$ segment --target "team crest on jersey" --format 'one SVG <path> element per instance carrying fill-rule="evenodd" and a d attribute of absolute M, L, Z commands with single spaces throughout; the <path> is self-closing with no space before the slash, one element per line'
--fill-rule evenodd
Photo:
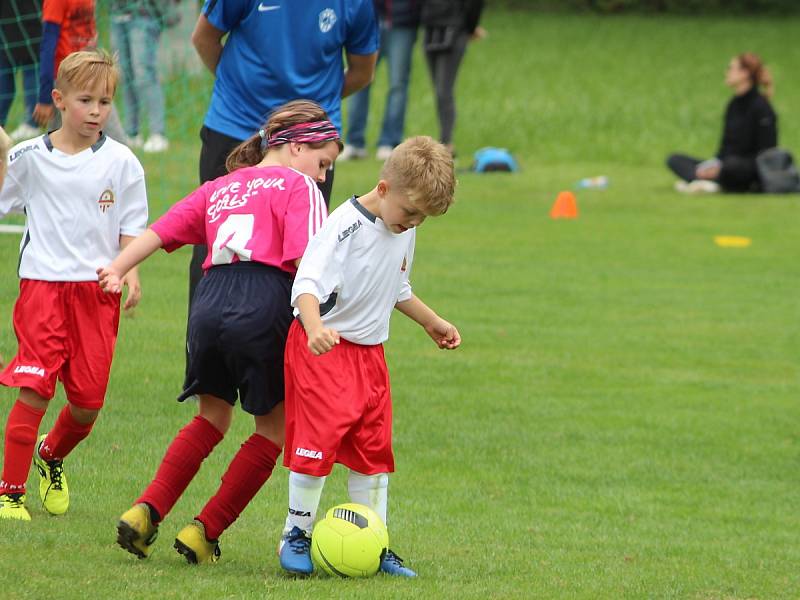
<path fill-rule="evenodd" d="M 110 189 L 104 190 L 99 199 L 98 202 L 101 212 L 105 213 L 107 209 L 108 209 L 114 204 L 115 200 L 114 192 Z"/>
<path fill-rule="evenodd" d="M 326 33 L 330 31 L 333 27 L 337 20 L 336 12 L 332 9 L 328 8 L 320 12 L 319 17 L 319 27 L 321 32 Z"/>

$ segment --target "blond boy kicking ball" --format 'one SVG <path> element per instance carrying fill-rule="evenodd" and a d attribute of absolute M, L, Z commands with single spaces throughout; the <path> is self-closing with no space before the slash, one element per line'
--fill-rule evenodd
<path fill-rule="evenodd" d="M 61 62 L 52 96 L 55 107 L 61 112 L 62 128 L 15 145 L 8 155 L 8 169 L 0 190 L 0 218 L 10 213 L 25 214 L 26 222 L 20 249 L 19 267 L 20 291 L 12 317 L 19 350 L 0 374 L 1 385 L 20 389 L 18 398 L 9 413 L 5 428 L 2 474 L 0 481 L 0 519 L 31 520 L 25 504 L 26 480 L 33 460 L 40 476 L 39 492 L 45 511 L 55 515 L 63 514 L 69 507 L 69 494 L 63 460 L 89 434 L 104 402 L 119 321 L 120 294 L 104 294 L 97 284 L 96 267 L 111 262 L 123 247 L 144 231 L 147 223 L 147 204 L 143 168 L 128 148 L 104 135 L 103 128 L 110 113 L 119 73 L 112 57 L 101 49 L 72 53 Z M 54 394 L 56 381 L 61 380 L 68 400 L 49 433 L 38 437 L 39 425 Z M 134 307 L 141 294 L 136 270 L 127 274 L 128 295 L 125 308 Z"/>
<path fill-rule="evenodd" d="M 441 349 L 456 349 L 462 341 L 457 328 L 439 316 L 412 292 L 410 279 L 417 229 L 427 217 L 444 214 L 454 200 L 455 179 L 451 152 L 430 137 L 410 138 L 392 150 L 375 188 L 360 198 L 355 196 L 334 211 L 310 241 L 300 263 L 290 297 L 298 319 L 291 325 L 285 351 L 285 400 L 286 436 L 284 463 L 290 470 L 288 512 L 279 548 L 281 568 L 293 574 L 306 575 L 314 571 L 310 556 L 312 529 L 325 479 L 336 462 L 349 468 L 348 489 L 351 501 L 369 506 L 387 522 L 389 473 L 394 471 L 391 393 L 382 343 L 388 339 L 390 317 L 395 309 L 419 324 Z M 389 575 L 411 577 L 416 575 L 390 548 L 381 560 L 380 570 Z"/>

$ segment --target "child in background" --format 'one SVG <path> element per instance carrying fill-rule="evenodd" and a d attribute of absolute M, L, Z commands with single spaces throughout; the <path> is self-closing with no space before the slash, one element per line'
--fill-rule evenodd
<path fill-rule="evenodd" d="M 191 563 L 214 562 L 220 555 L 218 537 L 233 523 L 270 476 L 284 442 L 284 391 L 283 352 L 292 315 L 289 300 L 293 277 L 308 240 L 327 216 L 324 199 L 316 184 L 323 181 L 342 147 L 338 132 L 319 105 L 303 100 L 290 102 L 275 110 L 262 130 L 236 148 L 227 159 L 229 174 L 206 183 L 174 206 L 110 265 L 98 270 L 100 284 L 106 291 L 119 291 L 120 277 L 159 248 L 172 251 L 186 244 L 205 244 L 209 251 L 203 267 L 207 274 L 200 282 L 190 310 L 188 340 L 189 366 L 185 389 L 179 400 L 199 395 L 199 414 L 176 435 L 153 479 L 130 510 L 122 514 L 118 526 L 118 544 L 141 559 L 149 556 L 160 524 L 229 428 L 236 399 L 255 420 L 255 432 L 244 442 L 223 476 L 221 486 L 193 521 L 178 533 L 174 546 Z"/>
<path fill-rule="evenodd" d="M 62 60 L 71 53 L 90 48 L 97 44 L 97 34 L 95 20 L 95 0 L 44 0 L 42 8 L 42 37 L 40 45 L 39 96 L 33 112 L 33 118 L 40 126 L 52 129 L 60 127 L 59 114 L 55 109 L 51 98 L 54 77 Z M 107 120 L 105 134 L 122 143 L 129 143 L 113 104 Z"/>
<path fill-rule="evenodd" d="M 281 567 L 295 574 L 310 574 L 313 570 L 310 554 L 310 536 L 325 479 L 337 461 L 350 469 L 348 485 L 351 501 L 369 506 L 386 522 L 388 495 L 388 473 L 395 469 L 390 435 L 392 415 L 389 381 L 382 344 L 388 337 L 391 312 L 395 308 L 421 325 L 441 349 L 456 349 L 462 340 L 456 328 L 440 317 L 412 293 L 409 277 L 413 259 L 416 229 L 428 216 L 444 214 L 453 201 L 455 182 L 453 160 L 447 148 L 428 137 L 414 137 L 395 147 L 384 166 L 377 186 L 363 197 L 354 197 L 334 211 L 306 249 L 292 288 L 291 300 L 299 319 L 292 324 L 286 346 L 286 448 L 284 463 L 289 469 L 289 509 L 279 549 Z M 383 557 L 380 570 L 393 575 L 416 576 L 391 549 Z"/>
<path fill-rule="evenodd" d="M 0 491 L 0 519 L 31 520 L 25 505 L 26 482 L 32 458 L 41 477 L 39 491 L 45 509 L 52 514 L 63 514 L 69 506 L 69 493 L 62 460 L 89 434 L 104 401 L 118 328 L 120 307 L 120 296 L 103 294 L 97 286 L 95 268 L 99 261 L 111 261 L 122 248 L 144 230 L 147 222 L 147 203 L 143 168 L 128 148 L 105 136 L 102 130 L 110 112 L 119 72 L 111 56 L 101 49 L 70 54 L 60 65 L 53 97 L 63 125 L 57 130 L 17 145 L 10 151 L 8 171 L 0 191 L 0 218 L 11 212 L 26 214 L 25 229 L 20 247 L 20 295 L 14 308 L 13 323 L 20 348 L 0 376 L 0 384 L 20 388 L 19 397 L 9 414 L 5 430 L 5 450 Z M 55 390 L 56 379 L 62 380 L 68 403 L 60 413 L 52 430 L 37 440 L 39 426 Z M 135 307 L 141 294 L 136 270 L 125 278 L 130 291 L 124 308 Z"/>

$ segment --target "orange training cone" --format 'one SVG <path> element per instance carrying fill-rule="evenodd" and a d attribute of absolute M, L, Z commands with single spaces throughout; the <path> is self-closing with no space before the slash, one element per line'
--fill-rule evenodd
<path fill-rule="evenodd" d="M 558 195 L 550 211 L 550 217 L 554 219 L 564 218 L 565 219 L 573 219 L 578 217 L 578 211 L 577 202 L 574 194 L 570 191 L 561 191 Z"/>

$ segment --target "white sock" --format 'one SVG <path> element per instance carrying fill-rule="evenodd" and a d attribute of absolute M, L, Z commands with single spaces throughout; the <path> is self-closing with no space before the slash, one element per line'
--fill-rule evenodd
<path fill-rule="evenodd" d="M 348 490 L 352 502 L 362 504 L 367 506 L 374 510 L 387 526 L 388 485 L 389 477 L 387 473 L 383 473 L 374 475 L 364 475 L 351 470 L 348 479 Z"/>
<path fill-rule="evenodd" d="M 310 534 L 316 515 L 326 477 L 319 477 L 297 473 L 290 471 L 289 480 L 289 508 L 283 533 L 287 534 L 295 525 Z"/>

